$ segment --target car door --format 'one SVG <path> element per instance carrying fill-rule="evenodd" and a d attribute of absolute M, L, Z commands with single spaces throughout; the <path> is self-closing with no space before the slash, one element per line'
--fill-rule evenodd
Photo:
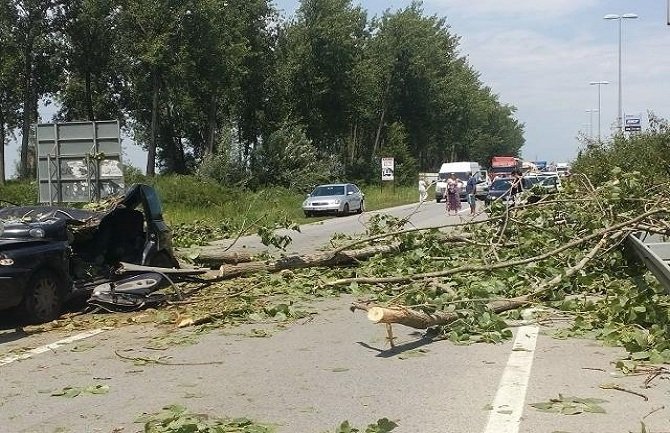
<path fill-rule="evenodd" d="M 360 190 L 356 186 L 352 184 L 347 184 L 347 198 L 349 202 L 349 208 L 353 210 L 354 209 L 359 209 L 361 205 L 361 199 Z"/>

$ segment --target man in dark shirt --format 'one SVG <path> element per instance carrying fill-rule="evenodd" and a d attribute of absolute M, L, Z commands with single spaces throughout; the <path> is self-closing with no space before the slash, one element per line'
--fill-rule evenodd
<path fill-rule="evenodd" d="M 471 210 L 471 214 L 474 215 L 476 210 L 476 189 L 477 179 L 475 173 L 471 173 L 466 185 L 465 191 L 467 200 Z"/>

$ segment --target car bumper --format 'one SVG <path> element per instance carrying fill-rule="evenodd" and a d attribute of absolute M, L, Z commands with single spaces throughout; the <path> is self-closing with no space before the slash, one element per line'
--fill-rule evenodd
<path fill-rule="evenodd" d="M 303 206 L 303 211 L 307 212 L 318 213 L 320 212 L 325 213 L 339 212 L 342 205 L 336 204 L 331 204 L 329 205 L 309 205 Z"/>

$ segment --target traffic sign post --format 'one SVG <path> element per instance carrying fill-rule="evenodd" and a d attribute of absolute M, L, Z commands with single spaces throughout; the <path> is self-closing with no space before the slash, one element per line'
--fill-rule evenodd
<path fill-rule="evenodd" d="M 625 115 L 625 125 L 624 130 L 627 132 L 640 132 L 642 129 L 641 124 L 641 120 L 640 115 Z"/>
<path fill-rule="evenodd" d="M 392 157 L 381 158 L 381 174 L 382 172 L 381 179 L 383 181 L 394 181 L 394 158 Z"/>

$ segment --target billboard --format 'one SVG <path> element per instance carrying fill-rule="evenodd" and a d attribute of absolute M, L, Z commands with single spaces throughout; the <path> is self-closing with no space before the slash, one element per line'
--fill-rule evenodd
<path fill-rule="evenodd" d="M 381 158 L 381 163 L 382 181 L 390 181 L 394 180 L 394 157 Z"/>
<path fill-rule="evenodd" d="M 50 204 L 66 202 L 90 202 L 123 192 L 125 186 L 124 182 L 121 157 L 120 129 L 118 121 L 92 121 L 87 122 L 43 123 L 36 125 L 37 172 L 39 189 L 39 202 Z"/>

